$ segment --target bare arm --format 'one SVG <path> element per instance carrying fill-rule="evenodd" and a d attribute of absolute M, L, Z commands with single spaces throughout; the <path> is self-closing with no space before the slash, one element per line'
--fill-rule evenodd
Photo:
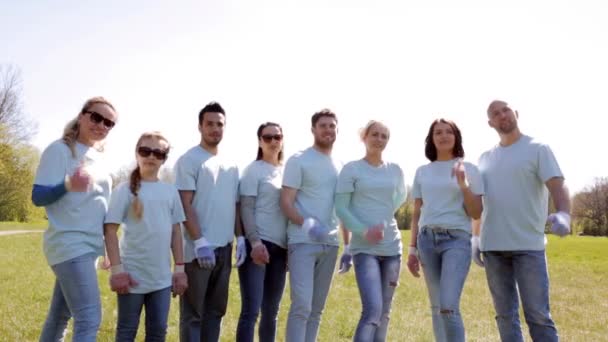
<path fill-rule="evenodd" d="M 176 264 L 184 264 L 183 251 L 183 247 L 181 233 L 180 224 L 172 224 L 171 246 L 174 262 Z"/>
<path fill-rule="evenodd" d="M 194 194 L 194 191 L 180 190 L 179 193 L 182 204 L 186 218 L 186 220 L 184 223 L 185 227 L 190 239 L 194 240 L 198 240 L 202 235 L 197 216 L 193 206 L 192 207 L 192 202 Z"/>
<path fill-rule="evenodd" d="M 411 240 L 409 246 L 412 247 L 417 247 L 417 237 L 419 229 L 418 224 L 420 216 L 420 210 L 423 203 L 422 199 L 418 198 L 417 197 L 414 201 L 414 205 L 411 224 Z"/>
<path fill-rule="evenodd" d="M 464 206 L 465 210 L 469 217 L 475 220 L 480 218 L 483 208 L 481 195 L 474 194 L 467 185 L 466 187 L 460 187 L 463 194 L 464 200 Z"/>
<path fill-rule="evenodd" d="M 117 235 L 117 231 L 119 228 L 119 224 L 111 223 L 105 223 L 104 226 L 104 235 L 107 255 L 108 255 L 111 265 L 113 266 L 121 264 L 121 261 L 119 249 L 119 244 Z"/>
<path fill-rule="evenodd" d="M 480 218 L 478 219 L 473 219 L 472 222 L 472 235 L 475 236 L 480 236 L 481 230 L 481 220 Z"/>
<path fill-rule="evenodd" d="M 240 203 L 237 202 L 235 205 L 236 205 L 235 216 L 235 236 L 237 237 L 241 237 L 244 235 L 243 232 L 243 228 L 241 219 L 240 208 Z"/>
<path fill-rule="evenodd" d="M 342 235 L 344 245 L 349 245 L 350 241 L 350 233 L 344 226 L 340 221 L 340 228 Z"/>
<path fill-rule="evenodd" d="M 561 211 L 569 214 L 571 209 L 571 203 L 569 194 L 569 190 L 566 185 L 562 177 L 553 177 L 546 181 L 546 185 L 550 193 L 553 200 L 554 205 L 557 211 Z"/>
<path fill-rule="evenodd" d="M 281 190 L 280 197 L 280 205 L 281 209 L 286 217 L 293 223 L 297 225 L 302 225 L 304 220 L 304 219 L 298 211 L 294 206 L 297 192 L 299 190 L 289 187 L 283 186 Z"/>

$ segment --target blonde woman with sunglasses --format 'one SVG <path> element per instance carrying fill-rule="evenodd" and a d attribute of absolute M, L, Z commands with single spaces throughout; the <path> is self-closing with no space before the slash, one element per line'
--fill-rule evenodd
<path fill-rule="evenodd" d="M 118 115 L 112 104 L 102 97 L 95 97 L 86 101 L 77 116 L 67 124 L 62 138 L 51 143 L 42 154 L 36 175 L 32 192 L 32 200 L 35 205 L 45 207 L 49 225 L 44 234 L 43 247 L 46 259 L 56 278 L 49 311 L 39 341 L 54 341 L 63 340 L 69 318 L 73 318 L 73 341 L 95 341 L 101 320 L 101 303 L 95 263 L 97 256 L 103 255 L 103 221 L 106 213 L 111 187 L 110 173 L 104 166 L 103 144 L 107 135 L 115 125 Z"/>

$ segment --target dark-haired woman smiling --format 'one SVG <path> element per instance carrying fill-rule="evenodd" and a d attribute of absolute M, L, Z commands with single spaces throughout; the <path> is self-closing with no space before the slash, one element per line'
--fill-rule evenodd
<path fill-rule="evenodd" d="M 411 273 L 418 278 L 420 263 L 423 269 L 431 304 L 433 329 L 436 341 L 445 341 L 456 342 L 465 341 L 465 331 L 459 308 L 460 298 L 471 262 L 471 219 L 479 219 L 482 209 L 483 183 L 477 167 L 471 163 L 463 162 L 464 152 L 460 130 L 453 121 L 438 118 L 431 125 L 425 141 L 425 155 L 431 162 L 418 168 L 416 172 L 413 186 L 414 210 L 412 221 L 412 235 L 407 264 Z"/>

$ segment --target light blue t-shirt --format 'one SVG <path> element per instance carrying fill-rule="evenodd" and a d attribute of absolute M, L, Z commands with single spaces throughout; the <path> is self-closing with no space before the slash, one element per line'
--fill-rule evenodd
<path fill-rule="evenodd" d="M 189 150 L 179 158 L 175 166 L 176 185 L 178 190 L 194 191 L 193 206 L 196 213 L 202 234 L 212 246 L 217 247 L 225 246 L 233 241 L 235 225 L 236 205 L 238 198 L 239 172 L 236 165 L 228 162 L 221 157 L 213 155 L 197 145 Z M 195 259 L 194 244 L 184 226 L 182 230 L 184 239 L 184 261 L 189 262 Z"/>
<path fill-rule="evenodd" d="M 283 165 L 275 166 L 262 160 L 253 161 L 244 171 L 240 183 L 240 196 L 252 196 L 256 197 L 255 206 L 255 222 L 259 238 L 273 243 L 284 248 L 287 246 L 287 219 L 280 209 L 279 200 L 284 167 Z"/>
<path fill-rule="evenodd" d="M 384 238 L 377 244 L 369 244 L 362 234 L 353 232 L 350 244 L 350 250 L 353 255 L 360 253 L 383 256 L 401 255 L 402 251 L 401 235 L 394 217 L 395 206 L 394 199 L 397 192 L 405 193 L 404 177 L 401 169 L 396 163 L 385 163 L 377 167 L 370 165 L 366 160 L 356 160 L 346 164 L 340 172 L 336 193 L 351 193 L 350 211 L 359 221 L 367 226 L 371 226 L 383 222 L 387 223 L 384 232 Z"/>
<path fill-rule="evenodd" d="M 92 252 L 102 256 L 104 252 L 103 233 L 104 216 L 107 211 L 112 182 L 109 171 L 104 165 L 103 154 L 93 148 L 79 143 L 75 144 L 76 158 L 72 157 L 69 147 L 61 140 L 57 140 L 49 145 L 42 154 L 35 178 L 34 184 L 46 186 L 54 186 L 64 181 L 66 175 L 72 175 L 80 165 L 84 165 L 85 169 L 95 180 L 88 192 L 68 192 L 57 201 L 45 207 L 50 227 L 44 233 L 43 249 L 48 262 L 51 266 Z"/>
<path fill-rule="evenodd" d="M 526 135 L 522 135 L 518 141 L 507 147 L 497 146 L 482 154 L 479 160 L 479 168 L 485 185 L 484 208 L 482 218 L 481 251 L 540 250 L 544 250 L 545 239 L 544 230 L 548 212 L 548 192 L 545 182 L 554 177 L 563 177 L 556 159 L 548 145 L 542 143 Z"/>
<path fill-rule="evenodd" d="M 186 220 L 177 189 L 173 185 L 161 182 L 150 182 L 142 181 L 138 193 L 138 197 L 143 207 L 143 214 L 141 219 L 136 218 L 130 208 L 134 197 L 129 188 L 129 182 L 122 183 L 116 188 L 111 197 L 108 211 L 105 219 L 106 223 L 122 224 L 123 233 L 120 242 L 120 251 L 121 261 L 126 271 L 138 282 L 137 286 L 130 288 L 130 293 L 148 293 L 169 287 L 172 283 L 171 258 L 171 248 L 172 226 Z"/>
<path fill-rule="evenodd" d="M 338 245 L 338 220 L 334 208 L 334 199 L 337 180 L 340 167 L 340 163 L 331 157 L 311 147 L 293 155 L 288 160 L 285 167 L 283 181 L 283 186 L 299 190 L 296 195 L 295 206 L 302 217 L 314 216 L 329 228 L 332 232 L 325 241 L 318 242 L 311 240 L 307 234 L 302 230 L 301 226 L 289 221 L 288 226 L 288 244 L 300 243 Z"/>
<path fill-rule="evenodd" d="M 464 197 L 458 185 L 457 178 L 452 176 L 452 169 L 457 160 L 456 158 L 448 161 L 435 161 L 419 167 L 416 172 L 413 184 L 412 192 L 414 199 L 422 199 L 421 213 L 418 225 L 420 229 L 425 226 L 439 226 L 446 229 L 459 229 L 471 233 L 471 219 L 464 210 Z M 475 165 L 468 162 L 464 162 L 465 172 L 470 189 L 473 194 L 480 195 L 484 195 L 484 186 L 478 169 Z"/>

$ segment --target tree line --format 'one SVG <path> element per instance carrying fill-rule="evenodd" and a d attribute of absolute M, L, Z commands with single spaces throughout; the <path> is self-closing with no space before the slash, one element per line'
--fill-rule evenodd
<path fill-rule="evenodd" d="M 31 191 L 37 166 L 40 156 L 40 151 L 31 144 L 31 140 L 36 131 L 36 124 L 25 115 L 22 99 L 22 81 L 19 70 L 15 66 L 5 65 L 0 65 L 0 221 L 29 221 L 45 217 L 42 208 L 36 208 L 31 202 Z M 572 201 L 573 233 L 586 235 L 603 236 L 608 236 L 608 177 L 596 178 L 593 183 L 574 195 Z M 410 229 L 413 210 L 413 200 L 410 187 L 406 201 L 398 210 L 395 216 L 400 229 Z M 112 174 L 114 186 L 128 179 L 133 167 L 123 167 Z M 163 168 L 161 178 L 166 181 L 172 181 L 172 170 L 168 168 Z"/>

